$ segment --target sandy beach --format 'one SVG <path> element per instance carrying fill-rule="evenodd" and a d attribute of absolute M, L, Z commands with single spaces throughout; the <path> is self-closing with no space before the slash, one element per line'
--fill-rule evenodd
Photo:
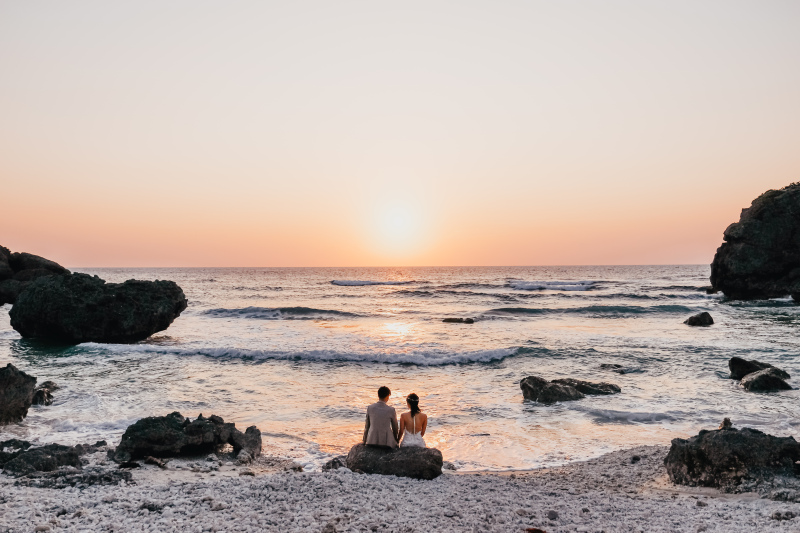
<path fill-rule="evenodd" d="M 548 532 L 708 532 L 800 531 L 800 518 L 780 520 L 786 511 L 800 515 L 800 504 L 767 500 L 754 493 L 724 494 L 714 489 L 678 487 L 669 482 L 662 463 L 668 447 L 646 446 L 610 453 L 589 461 L 572 463 L 563 467 L 498 474 L 449 472 L 432 481 L 353 473 L 345 469 L 328 472 L 297 472 L 295 462 L 264 456 L 251 465 L 239 466 L 222 458 L 172 459 L 165 470 L 149 465 L 132 470 L 133 484 L 55 489 L 26 486 L 26 480 L 0 476 L 0 531 L 185 531 L 378 532 L 426 532 L 441 531 L 510 532 L 536 528 Z M 116 468 L 99 452 L 87 457 L 90 468 Z"/>

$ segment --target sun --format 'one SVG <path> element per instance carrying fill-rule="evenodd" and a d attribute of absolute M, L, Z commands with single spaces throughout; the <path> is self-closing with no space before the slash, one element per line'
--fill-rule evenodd
<path fill-rule="evenodd" d="M 419 251 L 424 247 L 426 239 L 425 230 L 425 217 L 420 208 L 412 203 L 392 200 L 381 202 L 374 206 L 374 210 L 371 217 L 371 240 L 376 251 L 381 255 L 386 257 L 400 260 Z"/>

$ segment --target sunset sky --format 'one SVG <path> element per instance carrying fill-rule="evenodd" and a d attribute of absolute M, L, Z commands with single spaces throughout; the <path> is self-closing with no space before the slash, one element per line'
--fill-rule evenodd
<path fill-rule="evenodd" d="M 761 192 L 800 180 L 800 1 L 783 1 L 334 1 L 249 2 L 135 1 L 0 1 L 0 245 L 53 258 L 66 266 L 322 266 L 622 264 L 709 263 L 727 225 Z"/>

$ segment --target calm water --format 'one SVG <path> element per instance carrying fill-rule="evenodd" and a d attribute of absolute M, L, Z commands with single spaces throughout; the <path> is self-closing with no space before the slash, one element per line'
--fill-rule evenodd
<path fill-rule="evenodd" d="M 365 409 L 381 384 L 393 389 L 392 404 L 400 410 L 406 393 L 417 392 L 431 420 L 426 440 L 464 469 L 510 469 L 562 463 L 637 444 L 666 444 L 673 437 L 695 434 L 700 428 L 715 428 L 723 417 L 776 434 L 798 436 L 798 390 L 769 394 L 746 393 L 726 377 L 728 358 L 738 356 L 769 362 L 798 376 L 800 308 L 787 300 L 740 303 L 705 294 L 709 271 L 707 266 L 614 267 L 277 269 L 75 269 L 115 281 L 130 279 L 171 279 L 182 285 L 190 306 L 168 330 L 136 345 L 83 344 L 61 350 L 23 340 L 10 328 L 6 305 L 0 319 L 0 365 L 9 362 L 43 380 L 54 380 L 62 386 L 51 407 L 33 407 L 23 425 L 1 428 L 0 439 L 12 436 L 66 444 L 103 439 L 116 443 L 127 425 L 142 417 L 179 411 L 188 416 L 217 414 L 242 426 L 255 424 L 264 432 L 265 452 L 295 457 L 312 469 L 360 439 Z M 561 377 L 611 381 L 622 386 L 622 394 L 547 406 L 522 401 L 518 381 L 531 373 L 550 379 Z M 699 311 L 710 311 L 717 323 L 709 328 L 688 328 L 681 321 Z M 446 316 L 475 317 L 474 325 L 443 324 Z M 622 364 L 630 372 L 622 375 L 599 369 L 602 363 Z"/>

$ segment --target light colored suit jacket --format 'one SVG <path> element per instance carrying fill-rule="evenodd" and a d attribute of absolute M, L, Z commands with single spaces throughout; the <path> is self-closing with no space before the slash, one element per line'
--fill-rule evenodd
<path fill-rule="evenodd" d="M 365 427 L 362 443 L 369 445 L 376 445 L 394 447 L 398 447 L 398 427 L 396 409 L 379 400 L 367 408 Z"/>

